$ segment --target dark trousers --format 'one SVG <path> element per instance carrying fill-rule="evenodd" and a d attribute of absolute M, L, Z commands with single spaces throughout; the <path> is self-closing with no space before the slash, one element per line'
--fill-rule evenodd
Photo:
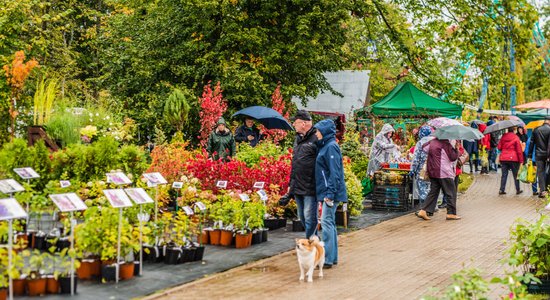
<path fill-rule="evenodd" d="M 476 173 L 478 171 L 478 167 L 480 163 L 479 158 L 479 154 L 478 152 L 474 152 L 469 155 L 469 161 L 470 171 L 471 173 L 474 172 L 473 164 L 474 164 Z M 475 160 L 474 158 L 475 156 Z"/>
<path fill-rule="evenodd" d="M 547 191 L 547 176 L 546 171 L 547 161 L 545 160 L 538 160 L 537 158 L 536 162 L 537 170 L 537 179 L 539 187 L 539 192 L 541 193 Z"/>
<path fill-rule="evenodd" d="M 497 149 L 492 148 L 494 149 L 489 150 L 488 158 L 489 164 L 489 171 L 497 171 L 497 166 L 496 162 L 497 156 Z"/>
<path fill-rule="evenodd" d="M 456 175 L 454 179 L 455 186 L 456 192 L 457 193 L 458 193 L 459 177 L 461 175 Z M 448 200 L 447 200 L 449 196 L 444 195 L 442 199 L 442 204 L 447 204 Z"/>
<path fill-rule="evenodd" d="M 447 201 L 447 214 L 456 214 L 456 209 L 457 191 L 455 183 L 454 178 L 430 178 L 430 191 L 428 194 L 426 201 L 422 205 L 421 209 L 429 213 L 433 213 L 437 204 L 437 199 L 440 191 L 442 191 Z"/>
<path fill-rule="evenodd" d="M 520 190 L 520 184 L 518 179 L 517 178 L 518 173 L 520 165 L 520 163 L 518 162 L 501 161 L 501 165 L 502 171 L 501 180 L 500 191 L 503 192 L 505 191 L 505 188 L 509 171 L 511 170 L 513 175 L 513 179 L 515 184 L 516 190 L 518 193 Z"/>

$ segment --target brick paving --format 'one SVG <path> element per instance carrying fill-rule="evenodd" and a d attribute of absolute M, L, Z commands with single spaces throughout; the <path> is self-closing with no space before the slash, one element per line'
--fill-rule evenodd
<path fill-rule="evenodd" d="M 266 299 L 417 299 L 431 292 L 431 287 L 443 289 L 449 284 L 451 275 L 465 267 L 477 267 L 483 270 L 486 277 L 502 275 L 506 267 L 500 263 L 511 223 L 519 217 L 531 220 L 536 218 L 536 209 L 543 204 L 536 197 L 532 197 L 530 186 L 523 185 L 525 193 L 517 197 L 510 181 L 507 187 L 508 195 L 498 197 L 499 174 L 476 176 L 475 184 L 464 194 L 459 196 L 458 213 L 464 218 L 459 221 L 445 221 L 445 212 L 439 212 L 429 221 L 423 221 L 410 214 L 341 236 L 339 240 L 340 248 L 339 265 L 325 271 L 324 278 L 318 279 L 316 270 L 313 283 L 298 282 L 299 271 L 294 250 L 289 252 L 214 275 L 147 297 L 146 299 L 244 299 L 252 297 Z M 493 286 L 492 299 L 498 298 L 502 291 Z"/>

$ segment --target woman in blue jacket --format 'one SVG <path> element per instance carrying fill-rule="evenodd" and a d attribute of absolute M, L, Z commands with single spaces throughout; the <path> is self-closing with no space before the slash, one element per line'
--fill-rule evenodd
<path fill-rule="evenodd" d="M 331 268 L 333 264 L 338 264 L 338 259 L 337 233 L 335 221 L 335 213 L 338 206 L 339 202 L 347 202 L 347 193 L 345 183 L 342 156 L 340 148 L 335 139 L 336 129 L 335 123 L 331 120 L 327 119 L 319 122 L 314 126 L 317 130 L 319 148 L 316 160 L 315 173 L 317 200 L 323 203 L 321 219 L 322 231 L 322 238 L 325 245 L 325 268 Z"/>

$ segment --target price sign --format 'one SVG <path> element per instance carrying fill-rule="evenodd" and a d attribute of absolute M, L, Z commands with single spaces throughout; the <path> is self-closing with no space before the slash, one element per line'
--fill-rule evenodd
<path fill-rule="evenodd" d="M 200 202 L 196 202 L 195 205 L 195 206 L 199 208 L 199 210 L 203 211 L 206 210 L 206 205 L 204 203 Z"/>
<path fill-rule="evenodd" d="M 239 196 L 243 202 L 251 201 L 250 200 L 250 199 L 248 195 L 246 194 L 239 194 Z"/>
<path fill-rule="evenodd" d="M 172 184 L 172 188 L 177 189 L 181 189 L 183 186 L 183 182 L 175 182 Z"/>
<path fill-rule="evenodd" d="M 61 180 L 60 183 L 61 188 L 65 188 L 71 186 L 71 185 L 70 181 L 66 180 Z"/>
<path fill-rule="evenodd" d="M 255 182 L 253 186 L 255 188 L 259 189 L 263 189 L 265 185 L 265 182 Z"/>
<path fill-rule="evenodd" d="M 217 181 L 216 186 L 217 187 L 221 189 L 223 189 L 227 188 L 227 183 L 229 182 L 225 181 L 219 180 L 221 181 Z"/>
<path fill-rule="evenodd" d="M 186 206 L 182 207 L 182 208 L 186 214 L 187 215 L 189 216 L 194 214 L 193 210 L 188 206 Z"/>

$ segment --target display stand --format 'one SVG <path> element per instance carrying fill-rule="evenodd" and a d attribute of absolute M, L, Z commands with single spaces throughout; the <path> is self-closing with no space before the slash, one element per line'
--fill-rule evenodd
<path fill-rule="evenodd" d="M 30 185 L 30 181 L 31 179 L 40 178 L 40 176 L 33 168 L 29 167 L 26 167 L 22 168 L 15 168 L 12 170 L 22 178 L 20 179 L 26 180 L 28 185 Z M 30 220 L 30 204 L 27 200 L 26 206 L 27 216 L 26 220 L 27 232 Z"/>
<path fill-rule="evenodd" d="M 153 172 L 155 173 L 145 173 L 144 172 L 143 177 L 147 179 L 148 186 L 153 187 L 155 187 L 155 200 L 154 198 L 155 205 L 154 218 L 155 222 L 157 221 L 158 217 L 158 185 L 161 184 L 166 184 L 168 183 L 166 179 L 158 172 Z"/>
<path fill-rule="evenodd" d="M 12 254 L 13 250 L 13 219 L 17 219 L 26 218 L 28 215 L 14 198 L 10 198 L 6 199 L 0 199 L 0 221 L 8 220 L 8 280 L 9 286 L 8 291 L 9 299 L 13 300 L 13 280 L 11 271 L 13 267 L 13 258 Z"/>
<path fill-rule="evenodd" d="M 199 239 L 200 240 L 199 243 L 200 246 L 203 246 L 202 239 L 203 230 L 203 226 L 205 222 L 205 217 L 206 207 L 203 203 L 199 201 L 194 204 L 194 206 L 198 208 L 201 214 L 202 219 L 200 223 L 199 221 L 199 230 L 200 234 Z"/>
<path fill-rule="evenodd" d="M 108 200 L 113 208 L 119 208 L 119 222 L 118 227 L 117 250 L 117 260 L 115 265 L 116 269 L 116 274 L 115 281 L 117 284 L 119 280 L 120 270 L 120 258 L 121 238 L 122 224 L 123 212 L 123 208 L 127 207 L 131 207 L 133 205 L 124 190 L 120 189 L 109 189 L 103 191 Z"/>
<path fill-rule="evenodd" d="M 148 195 L 144 189 L 140 188 L 131 188 L 124 190 L 129 197 L 137 204 L 140 205 L 140 212 L 137 217 L 139 222 L 139 241 L 140 245 L 139 258 L 140 265 L 139 274 L 141 277 L 143 269 L 143 232 L 142 234 L 143 227 L 143 223 L 149 221 L 149 215 L 144 213 L 143 212 L 143 204 L 149 204 L 155 201 Z"/>
<path fill-rule="evenodd" d="M 81 211 L 87 209 L 86 204 L 80 199 L 76 193 L 68 193 L 64 194 L 55 194 L 49 195 L 50 198 L 58 208 L 62 212 L 70 212 L 70 233 L 71 231 L 70 240 L 70 253 L 74 253 L 74 232 L 76 221 L 74 218 L 74 211 Z M 75 295 L 75 260 L 74 255 L 71 255 L 70 283 L 71 295 Z"/>

